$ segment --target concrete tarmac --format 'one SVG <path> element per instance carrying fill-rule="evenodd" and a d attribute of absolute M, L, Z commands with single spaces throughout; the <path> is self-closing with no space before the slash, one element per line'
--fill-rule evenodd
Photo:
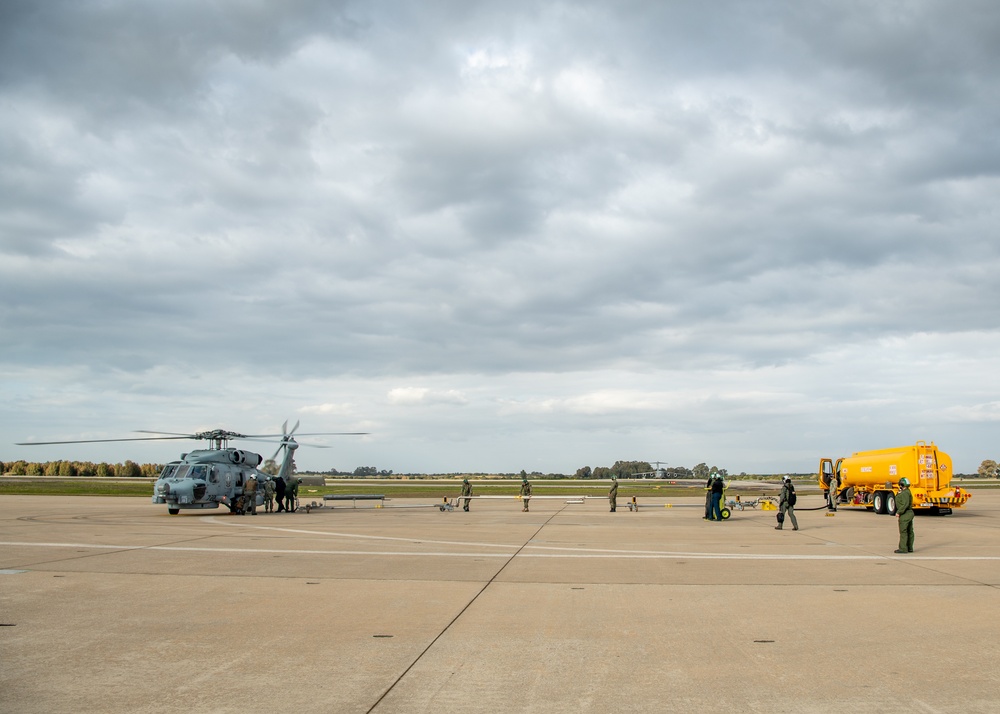
<path fill-rule="evenodd" d="M 223 511 L 168 513 L 145 499 L 0 496 L 0 711 L 20 714 L 66 712 L 373 712 L 384 714 L 419 712 L 1000 712 L 1000 491 L 976 491 L 967 509 L 945 517 L 917 516 L 915 554 L 896 555 L 897 519 L 861 511 L 804 511 L 820 504 L 819 496 L 800 496 L 799 531 L 775 531 L 774 511 L 740 510 L 724 523 L 702 521 L 703 499 L 642 500 L 640 511 L 609 513 L 605 502 L 534 499 L 527 514 L 517 500 L 474 500 L 471 512 L 438 510 L 431 501 L 394 500 L 386 505 L 236 517 Z"/>

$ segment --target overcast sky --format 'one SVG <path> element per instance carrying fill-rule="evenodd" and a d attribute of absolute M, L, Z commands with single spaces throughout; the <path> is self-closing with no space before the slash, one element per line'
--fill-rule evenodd
<path fill-rule="evenodd" d="M 13 446 L 18 441 L 130 437 L 133 430 L 276 432 L 287 418 L 304 432 L 367 431 L 371 436 L 300 439 L 333 448 L 299 450 L 299 469 L 375 467 L 402 472 L 572 472 L 625 459 L 763 473 L 812 471 L 819 457 L 934 440 L 965 473 L 1000 455 L 1000 7 L 996 0 L 553 2 L 383 1 L 7 0 L 0 5 L 0 418 L 0 459 L 165 462 L 198 444 L 173 441 L 42 447 Z"/>

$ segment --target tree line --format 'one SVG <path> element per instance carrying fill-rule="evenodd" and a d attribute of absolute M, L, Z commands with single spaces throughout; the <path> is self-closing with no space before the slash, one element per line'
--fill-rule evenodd
<path fill-rule="evenodd" d="M 600 466 L 596 467 L 584 466 L 576 471 L 576 477 L 582 479 L 608 479 L 615 477 L 620 479 L 639 478 L 692 479 L 706 479 L 712 474 L 718 473 L 725 477 L 729 475 L 728 469 L 713 466 L 709 467 L 705 462 L 701 463 L 692 468 L 688 468 L 681 466 L 654 468 L 648 461 L 626 461 L 618 460 L 612 467 Z"/>
<path fill-rule="evenodd" d="M 157 477 L 164 467 L 160 464 L 140 464 L 127 459 L 124 463 L 111 464 L 104 462 L 99 463 L 75 461 L 30 462 L 22 460 L 10 462 L 0 462 L 0 474 L 34 476 L 83 477 L 114 477 L 121 478 L 144 477 Z"/>

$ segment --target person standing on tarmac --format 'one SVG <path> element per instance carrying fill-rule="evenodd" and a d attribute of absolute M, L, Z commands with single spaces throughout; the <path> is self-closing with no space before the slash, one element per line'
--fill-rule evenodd
<path fill-rule="evenodd" d="M 287 483 L 283 477 L 275 477 L 274 481 L 275 483 L 275 494 L 277 505 L 277 512 L 281 512 L 285 510 L 284 504 L 287 487 Z"/>
<path fill-rule="evenodd" d="M 265 481 L 264 486 L 264 500 L 265 512 L 269 513 L 273 512 L 274 508 L 275 485 L 272 477 L 268 476 Z"/>
<path fill-rule="evenodd" d="M 609 493 L 610 512 L 616 512 L 616 503 L 618 488 L 618 483 L 617 476 L 613 475 L 612 478 L 612 484 Z"/>
<path fill-rule="evenodd" d="M 837 473 L 831 473 L 829 478 L 828 491 L 828 509 L 833 512 L 837 511 L 837 491 L 839 484 Z"/>
<path fill-rule="evenodd" d="M 244 490 L 244 496 L 245 500 L 244 505 L 244 513 L 249 512 L 253 515 L 257 515 L 256 506 L 256 495 L 258 483 L 255 475 L 251 474 L 246 483 Z"/>
<path fill-rule="evenodd" d="M 722 521 L 721 504 L 723 493 L 725 487 L 722 474 L 716 473 L 712 482 L 710 491 L 711 497 L 711 507 L 708 520 Z"/>
<path fill-rule="evenodd" d="M 796 497 L 794 488 L 790 476 L 786 475 L 783 479 L 782 486 L 779 496 L 779 511 L 777 517 L 778 524 L 774 529 L 782 530 L 786 514 L 791 522 L 794 530 L 799 529 L 794 512 L 794 508 Z"/>
<path fill-rule="evenodd" d="M 463 510 L 467 512 L 469 511 L 470 507 L 471 498 L 467 498 L 472 496 L 472 487 L 467 477 L 463 479 L 462 491 L 461 495 L 465 497 L 463 506 Z"/>
<path fill-rule="evenodd" d="M 706 493 L 705 506 L 705 513 L 702 519 L 709 520 L 712 518 L 711 506 L 712 496 L 711 488 L 714 481 L 714 473 L 709 476 L 705 486 Z"/>
<path fill-rule="evenodd" d="M 526 477 L 522 479 L 520 493 L 523 503 L 523 512 L 529 512 L 529 505 L 532 489 L 531 485 Z"/>
<path fill-rule="evenodd" d="M 292 479 L 286 490 L 286 510 L 293 513 L 297 508 L 297 503 L 299 486 L 302 482 L 302 478 Z"/>
<path fill-rule="evenodd" d="M 914 533 L 913 524 L 914 512 L 912 506 L 913 499 L 909 487 L 908 478 L 904 477 L 899 480 L 900 491 L 896 496 L 896 504 L 899 534 L 899 544 L 894 553 L 913 553 Z"/>

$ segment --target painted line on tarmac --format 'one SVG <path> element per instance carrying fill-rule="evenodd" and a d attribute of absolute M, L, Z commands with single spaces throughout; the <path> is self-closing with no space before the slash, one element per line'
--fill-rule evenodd
<path fill-rule="evenodd" d="M 867 561 L 888 560 L 911 561 L 1000 561 L 1000 556 L 902 556 L 898 557 L 874 555 L 820 555 L 672 552 L 625 551 L 605 552 L 576 552 L 571 549 L 562 549 L 557 553 L 535 553 L 521 552 L 517 557 L 537 558 L 618 559 L 691 559 L 720 560 L 794 560 L 817 561 Z M 211 554 L 226 553 L 302 555 L 330 555 L 412 557 L 435 557 L 510 558 L 510 553 L 420 551 L 387 551 L 243 548 L 215 548 L 180 546 L 146 546 L 76 543 L 16 542 L 0 542 L 1 546 L 52 548 L 81 548 L 97 550 L 186 552 Z M 529 546 L 525 548 L 550 549 L 546 546 Z"/>
<path fill-rule="evenodd" d="M 517 545 L 474 542 L 461 542 L 425 539 L 382 536 L 324 531 L 319 531 L 271 526 L 261 526 L 223 521 L 214 516 L 206 516 L 201 519 L 214 524 L 240 528 L 283 532 L 306 535 L 315 535 L 367 540 L 379 540 L 411 543 L 479 547 L 502 548 L 510 550 L 516 550 L 522 546 Z"/>
<path fill-rule="evenodd" d="M 43 548 L 78 548 L 99 550 L 189 552 L 212 554 L 276 554 L 299 555 L 343 555 L 366 556 L 410 556 L 500 558 L 510 558 L 512 553 L 437 552 L 332 550 L 295 549 L 227 548 L 214 548 L 179 546 L 147 546 L 71 543 L 0 542 L 2 546 L 38 547 Z"/>

